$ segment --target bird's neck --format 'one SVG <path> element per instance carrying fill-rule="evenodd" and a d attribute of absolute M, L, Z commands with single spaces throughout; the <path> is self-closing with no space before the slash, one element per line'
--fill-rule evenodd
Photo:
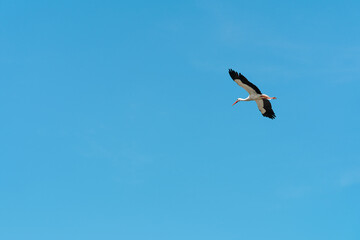
<path fill-rule="evenodd" d="M 242 98 L 238 98 L 238 101 L 248 101 L 249 99 L 249 97 L 248 97 L 244 99 Z"/>

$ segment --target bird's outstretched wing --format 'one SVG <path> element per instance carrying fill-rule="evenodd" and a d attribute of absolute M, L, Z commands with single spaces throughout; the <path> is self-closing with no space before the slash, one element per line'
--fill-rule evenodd
<path fill-rule="evenodd" d="M 258 93 L 256 94 L 261 94 L 261 91 L 252 83 L 245 78 L 241 73 L 237 73 L 237 72 L 231 69 L 229 69 L 229 73 L 231 77 L 238 85 L 246 90 L 249 94 L 253 94 Z"/>
<path fill-rule="evenodd" d="M 270 101 L 265 99 L 261 99 L 263 100 L 256 100 L 256 101 L 258 108 L 264 117 L 267 117 L 271 119 L 275 119 L 276 116 L 272 108 Z"/>

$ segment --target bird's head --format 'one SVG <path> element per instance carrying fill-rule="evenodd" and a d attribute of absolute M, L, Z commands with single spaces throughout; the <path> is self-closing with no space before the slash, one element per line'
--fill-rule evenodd
<path fill-rule="evenodd" d="M 234 107 L 235 104 L 242 100 L 243 99 L 239 98 L 232 104 Z"/>

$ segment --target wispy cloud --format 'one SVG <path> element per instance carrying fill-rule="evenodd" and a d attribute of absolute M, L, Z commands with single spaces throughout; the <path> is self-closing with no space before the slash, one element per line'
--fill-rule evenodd
<path fill-rule="evenodd" d="M 341 187 L 346 187 L 354 185 L 360 184 L 360 168 L 355 168 L 357 169 L 354 169 L 345 173 L 340 177 L 340 181 L 339 182 Z"/>
<path fill-rule="evenodd" d="M 293 199 L 301 198 L 306 196 L 310 194 L 314 191 L 314 187 L 312 186 L 308 186 L 302 185 L 300 186 L 294 186 L 286 188 L 281 191 L 282 193 L 281 195 L 286 198 Z"/>

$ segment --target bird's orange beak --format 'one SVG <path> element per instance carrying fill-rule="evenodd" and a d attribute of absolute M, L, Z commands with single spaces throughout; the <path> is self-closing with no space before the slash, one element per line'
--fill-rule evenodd
<path fill-rule="evenodd" d="M 240 101 L 238 100 L 237 100 L 231 105 L 233 106 L 238 102 Z"/>

